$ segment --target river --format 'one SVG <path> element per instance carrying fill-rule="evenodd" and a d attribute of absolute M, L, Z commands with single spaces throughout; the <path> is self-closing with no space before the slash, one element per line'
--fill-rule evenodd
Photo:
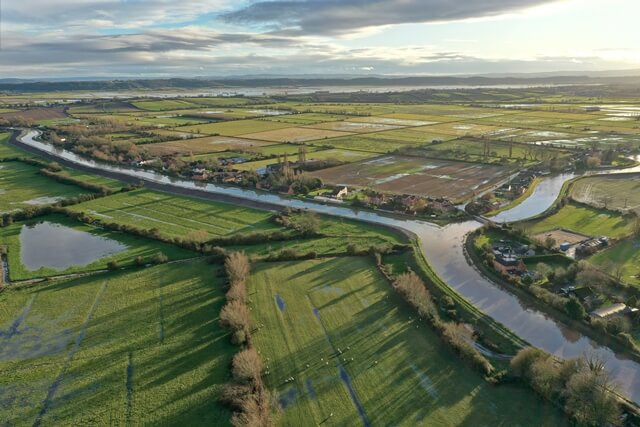
<path fill-rule="evenodd" d="M 171 188 L 183 188 L 233 196 L 237 198 L 273 205 L 312 210 L 321 213 L 399 227 L 416 234 L 420 239 L 429 263 L 448 285 L 453 288 L 482 311 L 504 325 L 529 343 L 561 358 L 567 358 L 588 354 L 597 355 L 605 361 L 622 394 L 640 404 L 640 364 L 616 354 L 607 347 L 601 346 L 588 338 L 556 321 L 540 311 L 522 304 L 518 298 L 487 280 L 467 262 L 462 249 L 465 235 L 479 227 L 481 223 L 470 221 L 441 227 L 428 222 L 409 218 L 401 219 L 367 211 L 360 211 L 342 206 L 325 205 L 247 189 L 200 183 L 169 177 L 159 173 L 126 166 L 116 166 L 87 159 L 70 152 L 36 140 L 38 131 L 29 131 L 17 138 L 20 142 L 38 150 L 79 165 L 132 177 L 166 186 L 167 190 Z M 524 219 L 541 213 L 547 209 L 559 195 L 564 182 L 574 177 L 573 173 L 544 178 L 527 200 L 510 210 L 502 212 L 493 219 L 500 221 L 512 221 Z M 626 169 L 625 172 L 639 172 L 640 167 Z"/>

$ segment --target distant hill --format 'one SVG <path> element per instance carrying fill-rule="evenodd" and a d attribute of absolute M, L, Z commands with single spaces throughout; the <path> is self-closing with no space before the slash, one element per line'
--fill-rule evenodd
<path fill-rule="evenodd" d="M 172 89 L 193 89 L 254 87 L 345 86 L 466 86 L 514 85 L 586 85 L 605 84 L 640 85 L 640 76 L 597 76 L 577 75 L 573 76 L 561 75 L 537 76 L 520 75 L 522 76 L 495 76 L 491 77 L 481 76 L 462 77 L 458 76 L 374 77 L 333 78 L 305 77 L 268 77 L 204 78 L 137 79 L 108 80 L 42 81 L 27 81 L 19 79 L 0 79 L 0 91 L 7 92 L 91 91 L 153 90 Z"/>

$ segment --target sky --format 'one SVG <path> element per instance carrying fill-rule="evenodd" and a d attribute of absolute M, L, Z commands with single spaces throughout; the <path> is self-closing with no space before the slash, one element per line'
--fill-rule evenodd
<path fill-rule="evenodd" d="M 0 0 L 0 78 L 120 77 L 137 78 L 261 75 L 471 75 L 497 73 L 584 72 L 599 70 L 640 69 L 640 31 L 636 29 L 640 6 L 639 0 L 63 0 Z"/>

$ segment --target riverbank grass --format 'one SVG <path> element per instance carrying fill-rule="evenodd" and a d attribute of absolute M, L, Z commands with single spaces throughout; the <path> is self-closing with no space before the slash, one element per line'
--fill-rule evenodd
<path fill-rule="evenodd" d="M 509 419 L 510 425 L 562 425 L 562 420 L 556 410 L 531 397 L 530 392 L 511 386 L 491 386 L 450 352 L 425 323 L 419 323 L 409 310 L 403 310 L 404 304 L 375 267 L 372 259 L 347 257 L 299 262 L 255 264 L 248 284 L 253 320 L 257 328 L 252 337 L 267 366 L 265 379 L 269 387 L 277 390 L 282 409 L 281 425 L 347 425 L 365 422 L 375 425 L 491 425 Z"/>

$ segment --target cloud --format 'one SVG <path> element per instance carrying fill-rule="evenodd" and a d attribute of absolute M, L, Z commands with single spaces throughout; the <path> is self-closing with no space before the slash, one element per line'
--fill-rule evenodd
<path fill-rule="evenodd" d="M 232 1 L 227 0 L 73 0 L 16 0 L 3 3 L 3 21 L 12 25 L 26 25 L 43 29 L 54 28 L 66 31 L 81 29 L 137 29 L 148 26 L 185 22 L 197 19 L 207 14 L 216 14 L 228 9 Z"/>
<path fill-rule="evenodd" d="M 308 34 L 348 34 L 365 28 L 398 24 L 448 21 L 493 16 L 554 2 L 556 0 L 273 0 L 254 3 L 234 12 L 225 14 L 221 17 L 228 22 L 244 24 L 258 24 L 270 29 Z"/>
<path fill-rule="evenodd" d="M 440 49 L 436 46 L 408 45 L 399 48 L 381 46 L 352 48 L 333 43 L 305 37 L 289 37 L 265 33 L 226 33 L 200 27 L 186 27 L 176 31 L 149 30 L 128 34 L 107 35 L 58 33 L 35 36 L 15 33 L 3 39 L 3 48 L 0 54 L 0 76 L 49 77 L 70 76 L 113 77 L 224 76 L 246 74 L 311 74 L 318 75 L 345 74 L 454 74 L 509 72 L 527 71 L 532 72 L 565 69 L 583 69 L 614 68 L 621 64 L 607 63 L 596 57 L 534 57 L 527 61 L 504 58 L 484 58 L 468 52 Z"/>

